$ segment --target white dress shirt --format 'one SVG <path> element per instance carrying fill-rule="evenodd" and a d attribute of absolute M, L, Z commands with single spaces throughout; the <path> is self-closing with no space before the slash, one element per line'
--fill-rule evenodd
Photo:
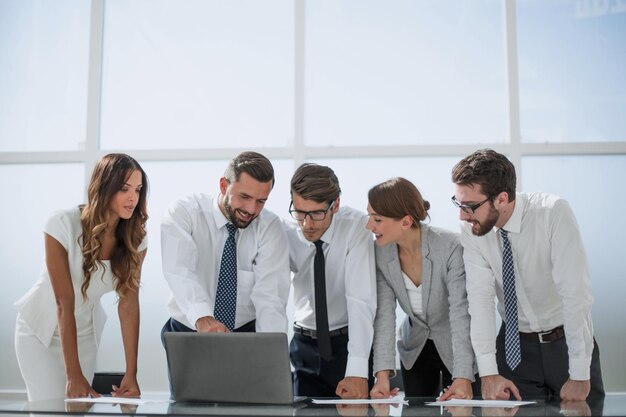
<path fill-rule="evenodd" d="M 194 194 L 171 204 L 161 223 L 161 241 L 163 272 L 172 293 L 168 306 L 171 317 L 194 330 L 197 319 L 214 315 L 215 298 L 222 254 L 228 233 L 226 225 L 228 221 L 218 206 L 218 196 L 211 197 L 205 194 Z M 237 254 L 237 287 L 236 328 L 256 319 L 256 330 L 262 332 L 287 332 L 286 306 L 289 290 L 289 274 L 287 241 L 279 217 L 264 208 L 246 229 L 238 229 L 236 234 Z"/>
<path fill-rule="evenodd" d="M 376 308 L 376 289 L 374 244 L 371 233 L 365 228 L 367 217 L 364 213 L 348 207 L 342 207 L 333 217 L 331 224 L 322 237 L 326 268 L 326 287 L 328 311 L 329 330 L 335 330 L 349 325 L 348 359 L 344 376 L 368 377 L 368 363 L 373 337 L 373 324 Z M 315 251 L 315 245 L 305 239 L 299 226 L 294 222 L 284 222 L 289 244 L 289 255 L 291 271 L 293 271 L 294 317 L 296 324 L 309 329 L 316 329 L 313 267 Z"/>
<path fill-rule="evenodd" d="M 593 301 L 586 255 L 577 223 L 568 202 L 557 196 L 544 193 L 517 193 L 513 214 L 503 228 L 507 232 L 513 253 L 520 333 L 547 331 L 563 324 L 568 347 L 570 379 L 587 380 L 590 376 L 590 366 L 593 347 L 593 331 L 591 309 Z M 502 277 L 502 244 L 496 228 L 480 238 L 471 234 L 471 224 L 463 223 L 461 241 L 463 245 L 471 326 L 471 336 L 480 376 L 498 374 L 495 356 L 495 341 L 496 340 L 494 298 L 498 298 L 498 310 L 503 320 L 505 316 Z"/>

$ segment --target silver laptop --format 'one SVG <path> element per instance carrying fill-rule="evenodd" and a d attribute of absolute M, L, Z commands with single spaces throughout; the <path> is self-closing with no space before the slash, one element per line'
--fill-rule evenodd
<path fill-rule="evenodd" d="M 288 348 L 287 335 L 282 333 L 212 333 L 168 332 L 164 336 L 167 359 L 171 381 L 172 397 L 175 401 L 190 402 L 227 402 L 273 404 L 292 404 L 301 398 L 294 398 Z"/>

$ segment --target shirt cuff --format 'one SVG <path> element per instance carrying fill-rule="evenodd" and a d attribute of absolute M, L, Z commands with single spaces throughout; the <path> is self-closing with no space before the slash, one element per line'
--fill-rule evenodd
<path fill-rule="evenodd" d="M 496 359 L 494 354 L 484 354 L 486 355 L 477 356 L 476 359 L 479 373 L 480 377 L 492 375 L 499 375 Z"/>
<path fill-rule="evenodd" d="M 571 380 L 576 380 L 581 381 L 590 380 L 590 366 L 591 358 L 573 358 L 569 357 L 569 375 Z"/>
<path fill-rule="evenodd" d="M 186 316 L 189 321 L 191 325 L 191 328 L 195 330 L 195 323 L 199 318 L 209 316 L 213 316 L 213 310 L 205 304 L 199 303 L 201 304 L 195 304 L 190 306 L 187 312 Z"/>
<path fill-rule="evenodd" d="M 355 357 L 350 355 L 349 354 L 346 367 L 345 376 L 368 378 L 368 358 Z"/>

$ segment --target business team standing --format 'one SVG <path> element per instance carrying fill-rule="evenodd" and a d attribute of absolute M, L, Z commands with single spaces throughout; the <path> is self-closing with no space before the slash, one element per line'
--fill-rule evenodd
<path fill-rule="evenodd" d="M 505 157 L 489 150 L 476 152 L 458 163 L 452 174 L 456 189 L 453 201 L 465 222 L 460 243 L 457 234 L 424 224 L 429 206 L 412 183 L 399 177 L 377 185 L 369 191 L 368 215 L 341 205 L 337 176 L 327 167 L 307 163 L 296 170 L 291 182 L 291 215 L 297 222 L 285 222 L 264 208 L 275 181 L 271 161 L 256 152 L 244 152 L 232 159 L 219 183 L 218 195 L 195 194 L 172 203 L 161 224 L 163 272 L 172 294 L 168 307 L 171 316 L 161 332 L 287 331 L 286 306 L 292 270 L 294 291 L 294 336 L 290 346 L 298 395 L 356 398 L 392 396 L 389 379 L 395 372 L 395 303 L 408 314 L 399 331 L 398 351 L 407 395 L 434 396 L 443 388 L 443 398 L 471 398 L 480 391 L 485 399 L 558 394 L 562 399 L 583 400 L 590 394 L 603 394 L 598 348 L 594 341 L 590 312 L 592 302 L 586 258 L 574 216 L 564 199 L 545 194 L 515 194 L 515 170 Z M 136 378 L 139 319 L 138 294 L 141 265 L 146 252 L 145 230 L 147 178 L 140 165 L 125 154 L 110 154 L 98 163 L 90 183 L 88 204 L 53 215 L 45 228 L 46 269 L 33 288 L 17 303 L 16 350 L 30 400 L 96 395 L 90 385 L 104 319 L 98 298 L 110 290 L 117 291 L 127 373 L 119 387 L 112 387 L 113 396 L 135 396 L 141 394 Z M 498 338 L 491 330 L 495 295 L 504 321 Z M 374 386 L 367 383 L 373 372 L 367 367 L 373 340 Z M 483 386 L 473 385 L 477 366 Z M 375 246 L 367 229 L 375 234 Z"/>

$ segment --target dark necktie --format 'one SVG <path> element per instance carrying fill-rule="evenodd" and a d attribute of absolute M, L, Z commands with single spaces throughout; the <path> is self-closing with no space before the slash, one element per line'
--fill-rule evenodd
<path fill-rule="evenodd" d="M 233 330 L 235 326 L 236 305 L 237 295 L 237 260 L 235 234 L 237 229 L 233 224 L 227 223 L 227 227 L 229 235 L 225 243 L 221 260 L 219 275 L 217 286 L 214 314 L 215 319 L 224 324 L 229 330 Z"/>
<path fill-rule="evenodd" d="M 316 332 L 319 353 L 322 359 L 328 361 L 332 355 L 332 349 L 330 341 L 327 307 L 325 273 L 325 260 L 323 250 L 323 241 L 319 240 L 314 242 L 316 249 L 314 261 L 314 278 L 315 300 Z"/>
<path fill-rule="evenodd" d="M 512 371 L 518 366 L 521 360 L 520 343 L 518 325 L 518 316 L 514 266 L 512 253 L 506 230 L 500 229 L 503 245 L 503 287 L 505 306 L 505 353 L 506 363 Z"/>

